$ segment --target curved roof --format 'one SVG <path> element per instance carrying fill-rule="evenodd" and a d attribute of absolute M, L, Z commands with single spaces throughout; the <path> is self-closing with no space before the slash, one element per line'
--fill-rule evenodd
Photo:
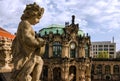
<path fill-rule="evenodd" d="M 64 29 L 62 29 L 66 26 L 62 25 L 53 24 L 51 25 L 50 25 L 47 27 L 40 30 L 39 33 L 42 37 L 43 36 L 46 34 L 44 33 L 49 34 L 51 32 L 53 32 L 53 34 L 57 34 L 57 33 L 61 35 L 64 33 Z M 78 36 L 79 35 L 83 36 L 84 34 L 85 33 L 81 30 L 79 30 L 78 32 Z"/>
<path fill-rule="evenodd" d="M 64 25 L 52 24 L 47 27 L 48 28 L 53 27 L 57 27 L 64 28 L 65 26 Z"/>

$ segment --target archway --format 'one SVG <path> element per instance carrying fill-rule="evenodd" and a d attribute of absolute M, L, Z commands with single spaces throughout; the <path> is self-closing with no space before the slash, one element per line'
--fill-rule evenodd
<path fill-rule="evenodd" d="M 111 80 L 111 75 L 106 75 L 106 80 Z"/>
<path fill-rule="evenodd" d="M 61 81 L 61 68 L 59 67 L 55 67 L 53 70 L 53 81 Z"/>
<path fill-rule="evenodd" d="M 1 72 L 0 75 L 0 81 L 6 81 L 5 78 Z"/>
<path fill-rule="evenodd" d="M 43 69 L 42 76 L 41 76 L 43 81 L 48 81 L 48 66 L 43 66 Z"/>
<path fill-rule="evenodd" d="M 71 66 L 69 69 L 69 80 L 71 76 L 74 75 L 74 78 L 73 76 L 72 81 L 76 81 L 76 67 L 75 66 Z"/>

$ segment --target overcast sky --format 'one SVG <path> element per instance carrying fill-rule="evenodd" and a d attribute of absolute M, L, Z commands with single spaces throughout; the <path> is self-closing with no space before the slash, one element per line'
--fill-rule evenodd
<path fill-rule="evenodd" d="M 114 41 L 116 42 L 117 46 L 117 50 L 120 50 L 120 11 L 120 0 L 13 0 L 0 0 L 0 27 L 2 27 L 8 31 L 12 33 L 15 33 L 17 29 L 18 25 L 20 21 L 20 18 L 26 5 L 27 4 L 35 2 L 41 6 L 45 8 L 45 12 L 39 24 L 35 25 L 34 30 L 38 31 L 39 30 L 52 24 L 57 24 L 64 25 L 65 22 L 71 22 L 71 16 L 74 15 L 75 15 L 76 19 L 75 22 L 78 23 L 79 23 L 79 28 L 90 35 L 92 41 L 112 41 L 112 37 L 114 37 Z"/>

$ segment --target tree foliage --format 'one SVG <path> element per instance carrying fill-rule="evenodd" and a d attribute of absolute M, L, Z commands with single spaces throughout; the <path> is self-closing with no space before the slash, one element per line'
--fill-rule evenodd
<path fill-rule="evenodd" d="M 120 58 L 120 50 L 116 52 L 116 58 Z"/>
<path fill-rule="evenodd" d="M 97 56 L 97 58 L 109 58 L 109 53 L 106 51 L 100 51 Z"/>

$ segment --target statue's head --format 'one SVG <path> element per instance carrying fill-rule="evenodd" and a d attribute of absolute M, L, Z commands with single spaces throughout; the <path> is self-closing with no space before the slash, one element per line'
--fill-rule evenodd
<path fill-rule="evenodd" d="M 27 5 L 24 11 L 22 17 L 21 15 L 21 20 L 25 20 L 35 16 L 39 18 L 41 18 L 44 12 L 44 8 L 42 8 L 34 2 L 35 3 Z"/>

